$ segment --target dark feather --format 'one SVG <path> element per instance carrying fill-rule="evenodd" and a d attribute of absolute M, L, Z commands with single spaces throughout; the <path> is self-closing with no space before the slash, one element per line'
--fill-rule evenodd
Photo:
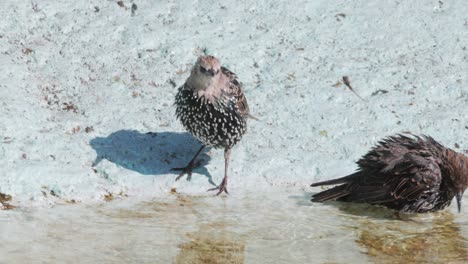
<path fill-rule="evenodd" d="M 343 177 L 326 181 L 319 182 L 311 184 L 311 187 L 323 186 L 328 185 L 333 185 L 337 184 L 346 183 L 353 180 L 354 176 L 355 178 L 357 173 L 358 174 L 361 172 L 356 172 L 356 173 Z"/>
<path fill-rule="evenodd" d="M 312 200 L 314 202 L 322 202 L 324 201 L 337 199 L 344 196 L 348 195 L 349 193 L 346 189 L 344 185 L 340 185 L 342 186 L 337 186 L 325 191 L 321 192 L 317 194 L 313 195 Z"/>
<path fill-rule="evenodd" d="M 316 183 L 311 186 L 338 184 L 343 184 L 330 189 L 313 195 L 311 201 L 324 201 L 334 199 L 339 201 L 378 204 L 406 212 L 420 212 L 435 211 L 448 206 L 456 193 L 462 192 L 468 187 L 468 168 L 462 166 L 468 159 L 463 155 L 444 147 L 429 136 L 411 137 L 399 135 L 384 139 L 375 147 L 357 162 L 359 169 L 356 173 L 337 179 Z"/>
<path fill-rule="evenodd" d="M 242 83 L 238 81 L 238 79 L 237 75 L 226 68 L 225 67 L 221 67 L 221 71 L 230 79 L 230 84 L 227 90 L 226 91 L 228 97 L 235 97 L 236 106 L 239 111 L 241 115 L 251 118 L 256 119 L 258 119 L 250 114 L 250 110 L 245 96 L 243 90 L 243 85 Z"/>

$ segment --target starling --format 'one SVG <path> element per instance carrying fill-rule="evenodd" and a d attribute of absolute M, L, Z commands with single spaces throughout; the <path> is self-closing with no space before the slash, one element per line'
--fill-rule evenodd
<path fill-rule="evenodd" d="M 236 74 L 221 66 L 220 61 L 216 58 L 212 56 L 200 56 L 191 71 L 191 75 L 189 76 L 184 85 L 179 88 L 175 99 L 176 115 L 186 129 L 203 144 L 186 167 L 172 169 L 182 171 L 176 179 L 180 179 L 183 175 L 187 174 L 188 180 L 191 176 L 192 170 L 200 164 L 194 162 L 197 157 L 206 146 L 217 148 L 224 148 L 225 168 L 225 172 L 224 177 L 220 185 L 208 191 L 218 190 L 217 196 L 224 191 L 228 195 L 227 185 L 229 157 L 231 148 L 238 143 L 246 131 L 247 127 L 247 118 L 251 117 L 248 105 L 242 89 L 242 85 L 238 80 Z"/>
<path fill-rule="evenodd" d="M 449 206 L 454 196 L 456 197 L 458 208 L 460 212 L 463 193 L 468 186 L 468 157 L 446 148 L 429 136 L 419 136 L 409 137 L 402 135 L 395 135 L 382 140 L 369 152 L 357 162 L 359 168 L 357 172 L 341 178 L 315 183 L 310 186 L 333 185 L 342 184 L 313 195 L 312 202 L 319 202 L 332 200 L 380 205 L 406 213 L 416 213 L 433 212 Z"/>

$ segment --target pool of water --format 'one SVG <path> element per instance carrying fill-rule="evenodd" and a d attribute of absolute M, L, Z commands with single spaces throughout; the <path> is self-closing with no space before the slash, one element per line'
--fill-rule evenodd
<path fill-rule="evenodd" d="M 463 212 L 459 214 L 453 206 L 444 212 L 414 216 L 403 216 L 387 209 L 371 206 L 335 203 L 317 204 L 309 202 L 310 193 L 293 194 L 279 191 L 259 194 L 232 195 L 228 197 L 204 196 L 189 196 L 175 193 L 165 198 L 151 201 L 134 201 L 130 198 L 94 205 L 75 204 L 55 206 L 51 208 L 17 208 L 12 210 L 0 211 L 0 263 L 308 263 L 400 263 L 404 262 L 461 263 L 468 261 L 468 218 Z M 461 209 L 466 212 L 468 207 Z"/>

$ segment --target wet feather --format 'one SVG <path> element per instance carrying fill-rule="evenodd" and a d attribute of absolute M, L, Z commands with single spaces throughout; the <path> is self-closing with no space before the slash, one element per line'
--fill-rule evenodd
<path fill-rule="evenodd" d="M 357 162 L 359 169 L 356 173 L 338 179 L 312 184 L 314 186 L 342 184 L 312 196 L 312 201 L 319 202 L 333 199 L 346 202 L 357 202 L 383 205 L 387 207 L 405 212 L 414 212 L 419 213 L 440 210 L 450 205 L 454 196 L 463 194 L 468 186 L 468 157 L 446 148 L 429 136 L 416 136 L 410 137 L 403 135 L 396 135 L 382 140 L 370 151 Z"/>

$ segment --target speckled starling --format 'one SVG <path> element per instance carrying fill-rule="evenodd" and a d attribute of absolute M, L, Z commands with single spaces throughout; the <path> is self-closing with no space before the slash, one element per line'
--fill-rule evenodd
<path fill-rule="evenodd" d="M 313 195 L 312 202 L 320 202 L 330 200 L 335 200 L 347 202 L 366 203 L 386 206 L 404 213 L 420 213 L 437 211 L 449 206 L 453 198 L 456 197 L 458 208 L 460 212 L 463 193 L 468 186 L 468 157 L 446 148 L 429 136 L 419 136 L 409 137 L 402 135 L 396 135 L 383 140 L 369 152 L 357 162 L 359 168 L 357 172 L 341 178 L 312 184 L 312 186 L 331 185 L 340 185 Z"/>
<path fill-rule="evenodd" d="M 240 83 L 234 73 L 221 66 L 220 61 L 216 58 L 212 56 L 203 56 L 198 58 L 189 76 L 184 85 L 179 88 L 175 99 L 176 115 L 186 129 L 203 144 L 186 167 L 172 169 L 181 171 L 180 175 L 175 179 L 178 180 L 185 174 L 190 177 L 194 168 L 199 165 L 195 161 L 197 157 L 206 146 L 217 148 L 224 148 L 225 164 L 225 172 L 223 180 L 219 186 L 210 190 L 218 190 L 217 195 L 223 192 L 228 194 L 227 185 L 230 150 L 236 143 L 238 143 L 246 131 L 247 127 L 247 118 L 252 117 L 249 112 L 249 108 Z"/>

